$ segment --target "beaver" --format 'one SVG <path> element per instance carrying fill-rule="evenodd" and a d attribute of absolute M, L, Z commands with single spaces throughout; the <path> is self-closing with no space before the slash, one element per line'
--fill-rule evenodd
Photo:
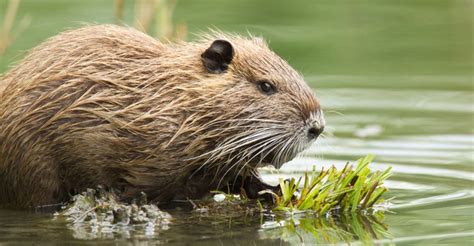
<path fill-rule="evenodd" d="M 118 189 L 123 199 L 130 199 L 143 192 L 154 202 L 163 203 L 182 198 L 196 199 L 236 181 L 236 177 L 251 177 L 258 181 L 257 168 L 270 164 L 278 168 L 313 143 L 324 128 L 324 117 L 318 100 L 301 75 L 271 50 L 263 39 L 211 30 L 193 42 L 162 42 L 132 28 L 112 25 L 93 25 L 63 32 L 32 49 L 23 60 L 0 78 L 6 87 L 0 95 L 0 203 L 2 207 L 26 208 L 66 201 L 73 194 L 97 185 Z"/>

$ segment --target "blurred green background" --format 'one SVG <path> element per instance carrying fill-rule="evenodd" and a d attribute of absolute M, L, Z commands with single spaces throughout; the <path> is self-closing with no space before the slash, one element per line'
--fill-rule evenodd
<path fill-rule="evenodd" d="M 228 31 L 243 33 L 249 32 L 262 35 L 271 43 L 271 47 L 298 69 L 309 76 L 328 76 L 318 82 L 318 86 L 363 86 L 391 88 L 412 87 L 414 83 L 399 78 L 416 76 L 420 78 L 417 82 L 417 87 L 447 89 L 471 89 L 473 83 L 465 77 L 472 74 L 472 58 L 473 54 L 472 37 L 472 0 L 413 0 L 391 1 L 312 1 L 296 0 L 291 2 L 283 0 L 262 1 L 248 0 L 237 1 L 229 0 L 208 0 L 204 1 L 180 0 L 177 4 L 173 18 L 173 23 L 185 23 L 191 40 L 194 33 L 205 30 L 209 27 L 216 27 Z M 64 1 L 48 0 L 21 1 L 17 16 L 17 23 L 27 16 L 31 22 L 15 40 L 0 61 L 0 71 L 4 71 L 11 63 L 21 57 L 20 51 L 25 51 L 58 32 L 87 23 L 115 23 L 114 1 L 72 0 Z M 134 9 L 135 1 L 125 0 L 123 16 L 126 24 L 133 25 L 136 19 Z M 0 4 L 0 10 L 6 9 L 8 1 L 2 0 Z M 449 83 L 441 83 L 448 78 L 457 78 Z M 364 84 L 359 83 L 360 76 L 364 76 Z M 6 11 L 0 11 L 1 20 Z"/>

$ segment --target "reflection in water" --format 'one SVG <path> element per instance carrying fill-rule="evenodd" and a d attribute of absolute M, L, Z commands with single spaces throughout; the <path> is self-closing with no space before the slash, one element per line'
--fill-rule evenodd
<path fill-rule="evenodd" d="M 378 239 L 391 239 L 392 237 L 388 230 L 388 226 L 383 223 L 384 219 L 383 213 L 379 212 L 372 214 L 365 214 L 355 213 L 336 216 L 328 216 L 324 218 L 318 217 L 311 214 L 296 214 L 289 218 L 280 218 L 276 217 L 273 221 L 268 221 L 263 223 L 259 232 L 261 238 L 281 238 L 283 241 L 298 244 L 306 242 L 313 243 L 334 243 L 360 241 L 365 244 L 369 244 Z"/>
<path fill-rule="evenodd" d="M 67 228 L 71 231 L 73 238 L 82 240 L 103 239 L 132 239 L 130 238 L 139 239 L 159 239 L 159 232 L 168 229 L 168 227 L 158 227 L 150 223 L 142 225 L 127 226 L 123 225 L 116 225 L 105 227 L 95 227 L 87 226 L 83 224 L 68 224 Z"/>

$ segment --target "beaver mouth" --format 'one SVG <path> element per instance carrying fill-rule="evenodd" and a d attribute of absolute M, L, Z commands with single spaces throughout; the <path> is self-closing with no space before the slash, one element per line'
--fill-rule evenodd
<path fill-rule="evenodd" d="M 300 152 L 293 152 L 282 155 L 281 153 L 275 152 L 271 152 L 265 154 L 261 156 L 260 160 L 261 160 L 257 165 L 257 167 L 262 167 L 270 165 L 276 168 L 276 169 L 280 169 L 285 163 L 290 161 L 295 158 L 298 154 Z"/>
<path fill-rule="evenodd" d="M 279 148 L 266 153 L 262 153 L 257 157 L 253 158 L 259 160 L 256 166 L 261 167 L 269 165 L 273 166 L 277 169 L 279 169 L 286 163 L 292 160 L 305 150 L 311 146 L 316 140 L 316 138 L 306 141 L 303 139 L 295 142 L 291 145 L 287 146 L 287 148 L 279 149 Z"/>

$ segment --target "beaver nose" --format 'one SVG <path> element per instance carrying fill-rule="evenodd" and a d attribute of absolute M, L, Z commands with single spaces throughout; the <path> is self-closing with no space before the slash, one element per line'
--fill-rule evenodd
<path fill-rule="evenodd" d="M 311 139 L 316 139 L 324 130 L 324 126 L 320 127 L 313 126 L 308 129 L 308 137 Z"/>

